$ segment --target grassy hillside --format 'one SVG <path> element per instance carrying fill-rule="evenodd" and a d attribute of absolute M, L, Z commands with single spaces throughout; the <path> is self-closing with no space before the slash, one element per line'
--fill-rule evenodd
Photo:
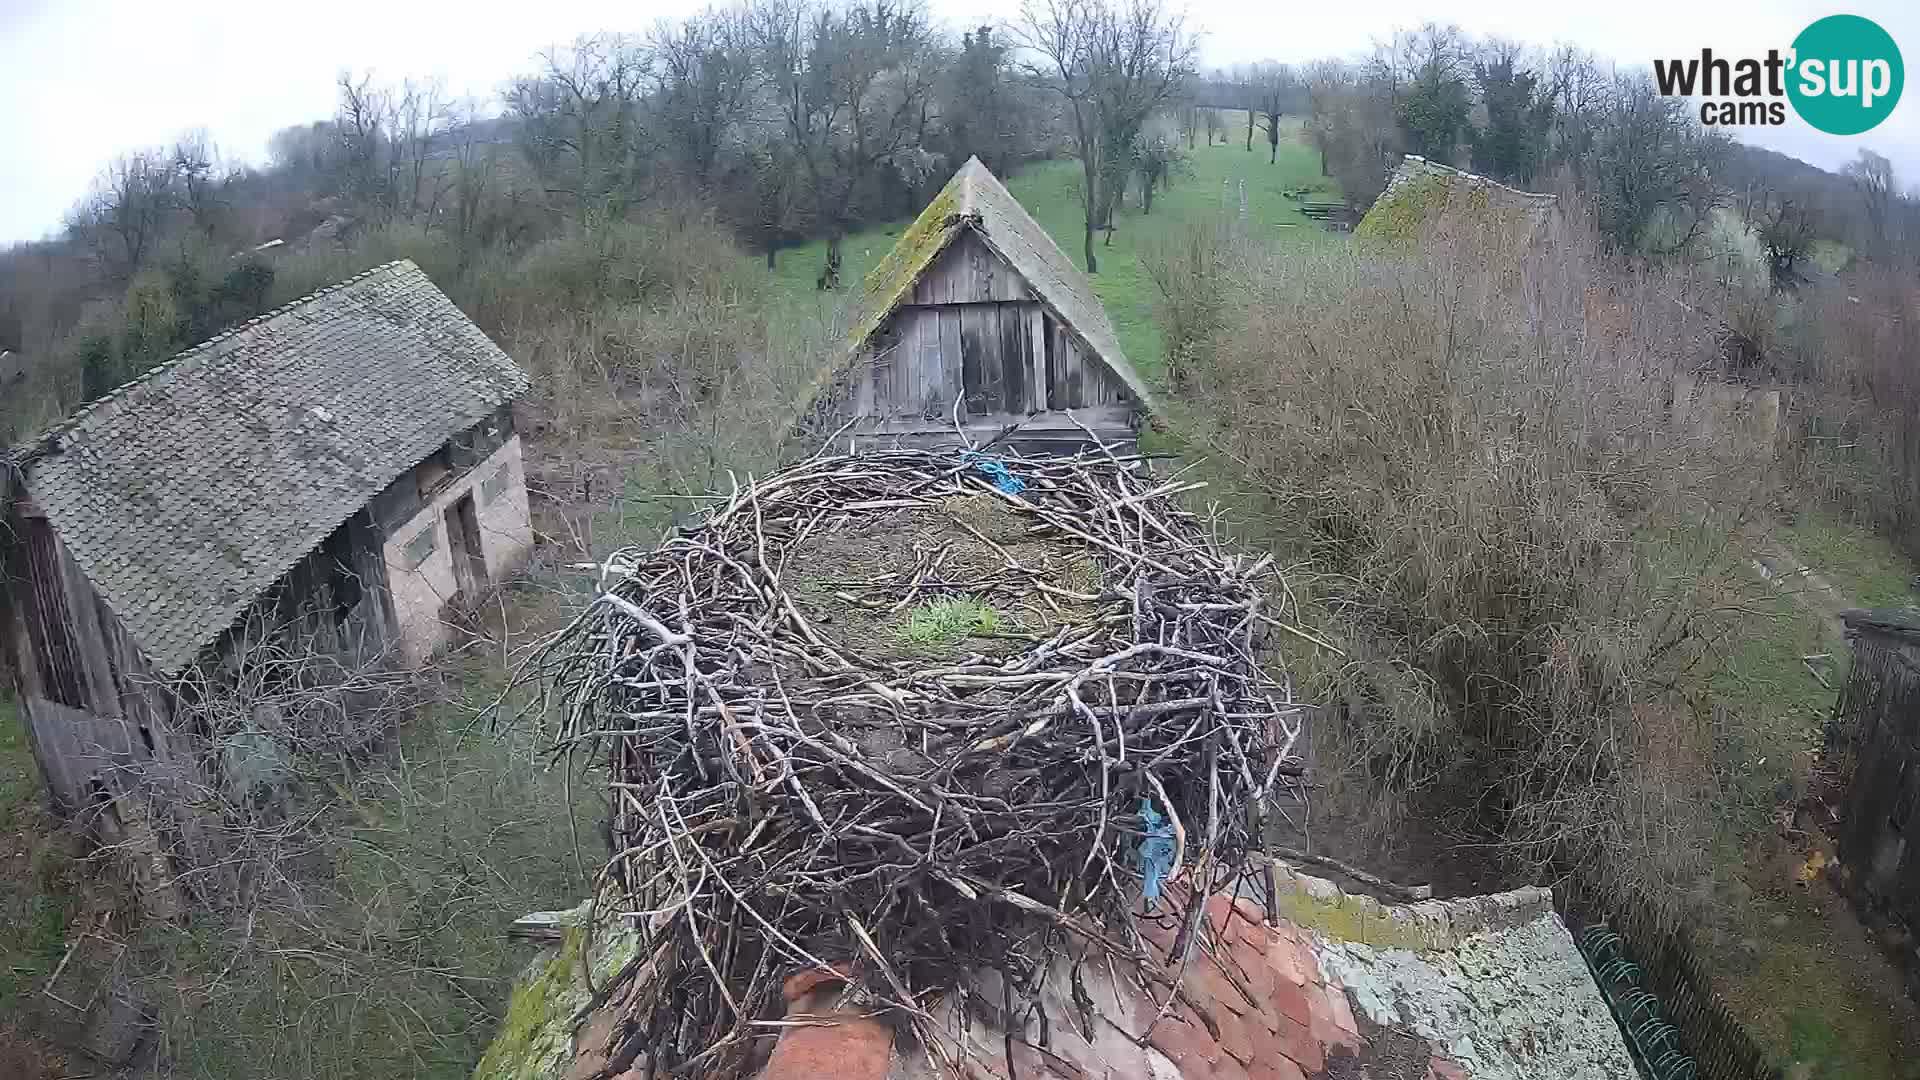
<path fill-rule="evenodd" d="M 1156 194 L 1152 213 L 1143 215 L 1137 195 L 1131 192 L 1110 243 L 1103 233 L 1096 241 L 1100 271 L 1093 280 L 1129 359 L 1150 378 L 1157 378 L 1163 366 L 1160 334 L 1154 319 L 1155 288 L 1142 259 L 1156 241 L 1179 226 L 1239 213 L 1241 183 L 1245 183 L 1248 227 L 1299 243 L 1328 242 L 1332 237 L 1300 214 L 1297 203 L 1282 196 L 1284 190 L 1309 186 L 1331 194 L 1333 182 L 1320 176 L 1317 155 L 1298 138 L 1298 124 L 1284 134 L 1277 161 L 1269 165 L 1269 148 L 1257 138 L 1252 153 L 1244 148 L 1244 112 L 1227 114 L 1226 130 L 1240 132 L 1240 141 L 1210 147 L 1198 142 L 1168 189 Z M 761 262 L 757 271 L 791 302 L 827 315 L 856 295 L 867 271 L 890 250 L 905 221 L 850 234 L 844 245 L 843 294 L 822 294 L 814 287 L 824 258 L 824 241 L 780 252 L 777 269 L 769 275 Z M 1082 266 L 1082 213 L 1077 160 L 1055 160 L 1030 165 L 1007 181 L 1009 189 L 1046 229 L 1077 266 Z"/>

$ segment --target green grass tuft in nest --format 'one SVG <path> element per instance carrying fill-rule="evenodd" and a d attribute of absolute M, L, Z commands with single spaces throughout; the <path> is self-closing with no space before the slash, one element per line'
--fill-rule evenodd
<path fill-rule="evenodd" d="M 973 635 L 997 632 L 1001 622 L 999 613 L 989 605 L 970 597 L 959 597 L 933 601 L 912 609 L 902 635 L 907 643 L 918 646 L 944 646 L 956 644 Z"/>

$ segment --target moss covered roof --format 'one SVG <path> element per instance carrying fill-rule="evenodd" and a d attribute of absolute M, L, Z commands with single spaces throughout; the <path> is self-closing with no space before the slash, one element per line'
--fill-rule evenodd
<path fill-rule="evenodd" d="M 1087 279 L 1054 242 L 1046 231 L 977 157 L 971 157 L 952 177 L 866 278 L 850 344 L 855 354 L 911 293 L 916 282 L 963 230 L 971 229 L 1026 280 L 1029 286 L 1090 352 L 1114 372 L 1143 406 L 1152 407 L 1152 390 L 1125 357 L 1104 308 Z"/>
<path fill-rule="evenodd" d="M 1390 241 L 1414 241 L 1431 226 L 1456 221 L 1478 232 L 1493 229 L 1512 234 L 1519 244 L 1533 241 L 1558 203 L 1554 194 L 1524 192 L 1484 177 L 1434 162 L 1417 155 L 1405 155 L 1383 191 L 1355 229 L 1355 236 Z"/>

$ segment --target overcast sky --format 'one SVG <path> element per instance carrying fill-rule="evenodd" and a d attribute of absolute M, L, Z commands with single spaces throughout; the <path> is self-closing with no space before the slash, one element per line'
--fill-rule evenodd
<path fill-rule="evenodd" d="M 330 115 L 337 72 L 370 70 L 380 77 L 439 76 L 456 95 L 489 96 L 539 51 L 588 31 L 646 29 L 659 17 L 685 14 L 706 5 L 698 0 L 515 0 L 508 4 L 485 0 L 333 0 L 321 5 L 204 0 L 168 4 L 151 0 L 0 0 L 0 243 L 38 238 L 54 230 L 100 165 L 118 151 L 165 142 L 184 129 L 206 127 L 223 153 L 261 163 L 272 131 Z M 1806 0 L 1613 0 L 1576 4 L 1546 0 L 1379 0 L 1355 4 L 1286 4 L 1240 0 L 1186 0 L 1188 20 L 1203 30 L 1204 60 L 1209 67 L 1266 58 L 1291 62 L 1359 54 L 1373 39 L 1427 20 L 1456 23 L 1477 36 L 1494 34 L 1541 45 L 1572 41 L 1627 66 L 1646 65 L 1656 56 L 1696 54 L 1703 45 L 1734 57 L 1785 47 L 1808 22 L 1846 10 L 1875 19 L 1903 46 L 1907 63 L 1920 62 L 1920 5 L 1908 0 L 1862 0 L 1844 8 Z M 1739 128 L 1741 137 L 1834 169 L 1864 144 L 1892 157 L 1908 183 L 1920 180 L 1920 90 L 1909 89 L 1890 120 L 1863 137 L 1822 136 L 1794 120 L 1789 128 Z M 1020 0 L 929 0 L 936 15 L 954 26 L 1015 18 Z"/>

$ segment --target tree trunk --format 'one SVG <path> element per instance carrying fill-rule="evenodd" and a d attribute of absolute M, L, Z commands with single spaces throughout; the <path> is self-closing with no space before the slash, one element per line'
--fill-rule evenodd
<path fill-rule="evenodd" d="M 1246 140 L 1246 151 L 1250 152 L 1255 123 L 1254 118 L 1254 110 L 1250 107 L 1247 112 L 1248 118 Z"/>
<path fill-rule="evenodd" d="M 1096 224 L 1090 212 L 1086 219 L 1086 225 L 1084 241 L 1084 255 L 1088 274 L 1096 274 L 1098 270 L 1094 240 Z"/>
<path fill-rule="evenodd" d="M 840 231 L 836 226 L 829 234 L 827 248 L 822 272 L 816 283 L 818 291 L 837 291 L 841 288 L 840 273 L 842 260 L 841 255 L 842 237 Z"/>
<path fill-rule="evenodd" d="M 1277 154 L 1278 138 L 1270 140 L 1270 165 L 1277 163 Z"/>
<path fill-rule="evenodd" d="M 776 259 L 778 248 L 777 236 L 770 235 L 767 241 L 765 255 L 766 267 L 770 272 L 776 270 Z"/>

